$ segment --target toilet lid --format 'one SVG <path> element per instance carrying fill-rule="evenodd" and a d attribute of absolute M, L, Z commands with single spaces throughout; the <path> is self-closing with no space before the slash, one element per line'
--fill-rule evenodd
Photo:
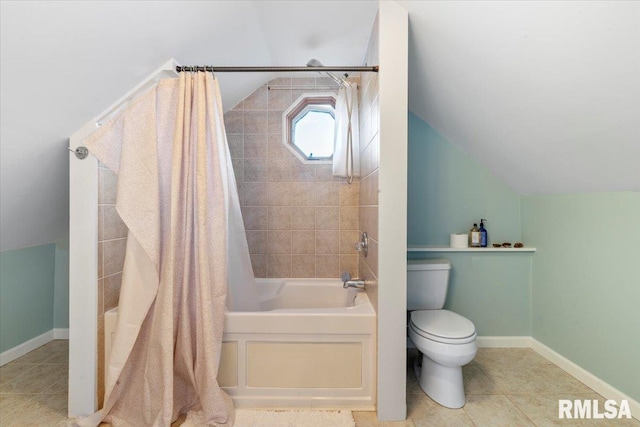
<path fill-rule="evenodd" d="M 448 340 L 469 338 L 475 334 L 475 326 L 471 321 L 456 313 L 446 310 L 418 310 L 411 312 L 411 322 L 417 331 L 423 332 L 427 337 L 431 336 L 435 340 L 442 338 Z"/>

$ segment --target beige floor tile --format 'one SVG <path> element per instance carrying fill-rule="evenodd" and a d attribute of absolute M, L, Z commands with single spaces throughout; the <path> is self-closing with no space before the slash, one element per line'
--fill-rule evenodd
<path fill-rule="evenodd" d="M 0 393 L 9 394 L 30 394 L 41 393 L 58 383 L 61 383 L 68 375 L 68 367 L 57 365 L 37 365 L 37 366 L 12 380 L 0 385 Z"/>
<path fill-rule="evenodd" d="M 497 394 L 501 393 L 494 382 L 484 373 L 478 365 L 473 365 L 469 365 L 463 366 L 463 383 L 464 381 L 465 394 Z"/>
<path fill-rule="evenodd" d="M 380 427 L 377 420 L 377 416 L 376 412 L 370 411 L 358 412 L 354 411 L 352 414 L 355 421 L 356 427 Z"/>
<path fill-rule="evenodd" d="M 0 367 L 0 385 L 5 383 L 11 381 L 34 367 L 36 365 L 26 364 L 21 364 L 12 362 Z"/>
<path fill-rule="evenodd" d="M 412 420 L 408 419 L 407 420 L 401 421 L 395 421 L 379 422 L 378 425 L 380 427 L 415 427 L 415 425 Z"/>
<path fill-rule="evenodd" d="M 479 364 L 481 368 L 488 367 L 500 368 L 506 366 L 518 367 L 545 364 L 550 364 L 550 362 L 531 349 L 525 348 L 480 348 L 471 364 Z"/>
<path fill-rule="evenodd" d="M 501 395 L 468 395 L 464 411 L 476 426 L 481 427 L 486 426 L 490 427 L 497 426 L 514 426 L 518 427 L 533 426 L 531 422 L 518 407 L 505 396 Z"/>
<path fill-rule="evenodd" d="M 464 411 L 464 409 L 452 409 L 442 406 L 435 402 L 424 394 L 422 396 L 418 395 L 412 395 L 410 400 L 408 396 L 408 417 L 416 427 L 422 427 L 473 426 L 472 421 Z"/>

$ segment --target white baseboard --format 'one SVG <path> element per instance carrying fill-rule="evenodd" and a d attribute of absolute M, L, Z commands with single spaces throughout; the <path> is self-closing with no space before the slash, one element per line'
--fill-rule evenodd
<path fill-rule="evenodd" d="M 478 336 L 476 339 L 477 348 L 532 348 L 532 337 L 528 336 Z"/>
<path fill-rule="evenodd" d="M 0 354 L 0 367 L 22 356 L 55 339 L 69 339 L 69 329 L 53 329 L 1 353 Z"/>
<path fill-rule="evenodd" d="M 53 331 L 53 339 L 58 340 L 68 340 L 69 338 L 69 329 L 67 328 L 54 328 Z"/>
<path fill-rule="evenodd" d="M 539 354 L 544 357 L 605 398 L 613 400 L 619 403 L 622 400 L 627 400 L 633 417 L 640 420 L 640 403 L 594 375 L 532 337 L 531 338 L 531 348 Z"/>

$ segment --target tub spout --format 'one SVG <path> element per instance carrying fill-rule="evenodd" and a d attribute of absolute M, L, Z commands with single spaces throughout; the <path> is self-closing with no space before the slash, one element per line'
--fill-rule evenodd
<path fill-rule="evenodd" d="M 359 279 L 352 280 L 352 278 L 349 272 L 344 272 L 341 277 L 343 282 L 343 288 L 347 289 L 348 288 L 352 288 L 364 290 L 365 288 L 365 284 L 364 280 L 357 280 Z"/>
<path fill-rule="evenodd" d="M 343 288 L 354 288 L 360 290 L 364 290 L 365 288 L 365 281 L 363 280 L 348 280 L 350 281 L 343 282 Z"/>

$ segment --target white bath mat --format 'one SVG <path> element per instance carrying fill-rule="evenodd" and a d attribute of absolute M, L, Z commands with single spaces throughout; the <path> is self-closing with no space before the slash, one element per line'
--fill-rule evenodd
<path fill-rule="evenodd" d="M 299 410 L 268 411 L 250 410 L 236 410 L 236 418 L 234 427 L 355 427 L 355 423 L 350 410 L 331 411 Z M 190 413 L 181 427 L 202 427 L 204 425 L 201 415 L 196 413 Z"/>

